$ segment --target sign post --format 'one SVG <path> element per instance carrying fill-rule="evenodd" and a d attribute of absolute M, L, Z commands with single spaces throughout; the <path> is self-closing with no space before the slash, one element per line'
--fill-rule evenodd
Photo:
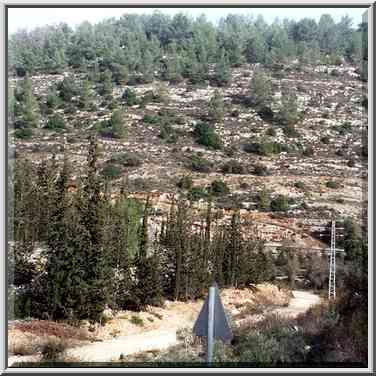
<path fill-rule="evenodd" d="M 214 339 L 221 339 L 224 343 L 232 340 L 233 335 L 226 316 L 223 305 L 220 298 L 217 284 L 213 284 L 209 289 L 209 293 L 200 312 L 195 324 L 193 328 L 193 332 L 196 336 L 207 337 L 207 361 L 209 365 L 213 360 L 213 355 Z"/>
<path fill-rule="evenodd" d="M 214 316 L 215 310 L 214 312 L 215 306 L 215 287 L 210 287 L 209 289 L 209 293 L 208 300 L 209 298 L 208 317 L 208 327 L 207 348 L 207 362 L 211 364 L 213 356 L 214 338 Z"/>

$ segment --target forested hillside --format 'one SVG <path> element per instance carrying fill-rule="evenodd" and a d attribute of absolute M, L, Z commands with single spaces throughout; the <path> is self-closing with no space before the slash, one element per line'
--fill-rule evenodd
<path fill-rule="evenodd" d="M 256 18 L 230 15 L 220 21 L 218 25 L 214 25 L 203 16 L 193 19 L 181 13 L 171 17 L 157 11 L 152 15 L 124 15 L 118 20 L 110 19 L 95 25 L 85 22 L 73 30 L 67 25 L 63 24 L 35 29 L 30 32 L 20 31 L 9 36 L 9 66 L 20 76 L 38 73 L 60 73 L 69 67 L 85 72 L 109 69 L 117 82 L 149 82 L 156 76 L 168 81 L 175 81 L 187 76 L 193 83 L 207 79 L 210 71 L 209 64 L 214 64 L 215 78 L 220 83 L 226 83 L 227 70 L 230 66 L 235 67 L 245 62 L 269 65 L 275 63 L 282 64 L 298 58 L 302 64 L 309 63 L 339 64 L 344 60 L 359 65 L 361 61 L 362 37 L 363 25 L 353 25 L 350 17 L 344 17 L 336 24 L 330 15 L 323 15 L 317 23 L 314 19 L 306 18 L 299 21 L 285 20 L 267 24 L 260 15 Z"/>

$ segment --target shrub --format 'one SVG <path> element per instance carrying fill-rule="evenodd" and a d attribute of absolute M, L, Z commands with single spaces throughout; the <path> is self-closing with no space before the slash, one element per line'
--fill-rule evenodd
<path fill-rule="evenodd" d="M 152 115 L 146 114 L 143 119 L 144 122 L 148 124 L 159 124 L 161 121 L 160 117 L 157 115 Z"/>
<path fill-rule="evenodd" d="M 187 175 L 185 176 L 184 176 L 178 181 L 177 186 L 182 189 L 186 190 L 190 190 L 191 189 L 193 185 L 193 181 L 191 177 Z"/>
<path fill-rule="evenodd" d="M 326 187 L 330 188 L 331 189 L 338 189 L 340 186 L 338 182 L 331 180 L 326 182 Z"/>
<path fill-rule="evenodd" d="M 258 164 L 254 166 L 254 174 L 260 176 L 265 176 L 269 175 L 269 172 L 266 166 L 261 164 Z"/>
<path fill-rule="evenodd" d="M 279 195 L 278 197 L 271 201 L 271 210 L 275 212 L 279 212 L 280 211 L 284 212 L 288 210 L 289 208 L 289 204 L 288 199 L 287 197 L 283 195 Z"/>
<path fill-rule="evenodd" d="M 193 171 L 202 172 L 210 172 L 212 169 L 212 163 L 209 161 L 203 158 L 198 155 L 193 155 L 190 157 L 189 166 Z"/>
<path fill-rule="evenodd" d="M 210 99 L 209 104 L 209 112 L 208 114 L 210 119 L 216 122 L 218 122 L 222 121 L 223 117 L 224 117 L 225 109 L 222 95 L 220 94 L 218 90 L 217 89 L 214 93 L 213 97 Z"/>
<path fill-rule="evenodd" d="M 144 322 L 143 322 L 142 318 L 141 318 L 138 316 L 132 315 L 134 316 L 131 316 L 130 320 L 129 320 L 132 324 L 143 327 L 144 326 Z"/>
<path fill-rule="evenodd" d="M 46 104 L 48 108 L 52 109 L 56 108 L 60 106 L 62 102 L 61 98 L 55 93 L 49 93 L 47 97 Z"/>
<path fill-rule="evenodd" d="M 299 133 L 293 125 L 287 125 L 283 127 L 283 132 L 286 137 L 293 138 L 299 137 L 300 135 Z"/>
<path fill-rule="evenodd" d="M 355 163 L 356 164 L 354 159 L 351 159 L 347 162 L 347 166 L 353 168 L 351 167 L 355 167 Z"/>
<path fill-rule="evenodd" d="M 261 118 L 262 120 L 267 121 L 272 121 L 274 117 L 274 113 L 272 109 L 270 107 L 266 106 L 262 106 L 257 112 L 257 113 Z"/>
<path fill-rule="evenodd" d="M 197 123 L 194 129 L 193 134 L 196 140 L 196 142 L 200 144 L 216 150 L 221 149 L 222 147 L 222 142 L 220 138 L 216 132 L 215 132 L 214 128 L 203 122 L 199 122 L 201 123 Z"/>
<path fill-rule="evenodd" d="M 260 210 L 264 211 L 269 210 L 270 206 L 270 195 L 268 191 L 265 188 L 263 189 L 257 193 L 256 197 L 257 205 L 257 209 Z"/>
<path fill-rule="evenodd" d="M 330 142 L 330 138 L 327 136 L 325 136 L 321 138 L 320 141 L 324 144 L 329 144 Z"/>
<path fill-rule="evenodd" d="M 50 338 L 42 345 L 41 352 L 44 360 L 53 361 L 57 361 L 64 351 L 68 346 L 68 345 L 65 341 L 61 339 L 56 337 L 51 337 L 53 338 Z"/>
<path fill-rule="evenodd" d="M 62 100 L 66 102 L 70 102 L 73 96 L 77 94 L 77 89 L 72 78 L 70 77 L 65 77 L 57 86 L 57 87 L 59 91 L 59 96 Z"/>
<path fill-rule="evenodd" d="M 65 128 L 65 124 L 64 120 L 61 116 L 57 115 L 53 115 L 55 116 L 50 117 L 45 127 L 47 129 L 63 129 Z"/>
<path fill-rule="evenodd" d="M 330 74 L 335 77 L 338 77 L 340 74 L 338 70 L 337 69 L 333 69 Z"/>
<path fill-rule="evenodd" d="M 113 164 L 109 163 L 102 169 L 101 173 L 105 178 L 110 179 L 114 179 L 118 178 L 121 174 L 121 168 Z"/>
<path fill-rule="evenodd" d="M 226 147 L 224 151 L 225 155 L 229 157 L 233 157 L 235 154 L 236 150 L 237 150 L 235 146 L 229 146 L 231 147 Z"/>
<path fill-rule="evenodd" d="M 192 187 L 189 191 L 188 195 L 188 199 L 192 201 L 196 201 L 202 199 L 206 199 L 208 195 L 206 190 L 202 187 Z"/>
<path fill-rule="evenodd" d="M 112 112 L 109 124 L 111 128 L 111 134 L 113 138 L 117 138 L 121 139 L 126 137 L 127 135 L 127 129 L 124 124 L 124 113 L 122 110 L 118 109 Z"/>
<path fill-rule="evenodd" d="M 368 109 L 368 97 L 366 96 L 364 96 L 361 101 L 361 105 L 366 109 Z"/>
<path fill-rule="evenodd" d="M 305 189 L 305 185 L 304 182 L 300 181 L 297 181 L 294 185 L 295 187 L 301 190 L 304 190 Z"/>
<path fill-rule="evenodd" d="M 170 125 L 166 123 L 162 123 L 160 127 L 160 132 L 158 136 L 160 138 L 165 140 L 169 143 L 174 143 L 178 140 L 178 136 L 174 128 Z"/>
<path fill-rule="evenodd" d="M 110 162 L 114 163 L 118 163 L 126 167 L 137 167 L 141 165 L 142 163 L 141 157 L 137 154 L 135 153 L 128 152 L 124 153 L 121 153 L 116 155 L 111 158 Z"/>
<path fill-rule="evenodd" d="M 272 137 L 276 136 L 276 130 L 273 128 L 271 127 L 267 129 L 266 134 L 269 136 L 274 136 Z"/>
<path fill-rule="evenodd" d="M 307 146 L 303 151 L 303 156 L 310 157 L 314 155 L 314 151 L 312 146 Z"/>
<path fill-rule="evenodd" d="M 215 180 L 211 183 L 210 187 L 210 191 L 215 195 L 224 195 L 229 193 L 230 191 L 230 190 L 225 182 L 221 180 Z"/>
<path fill-rule="evenodd" d="M 227 162 L 222 166 L 222 171 L 223 173 L 236 174 L 245 174 L 247 173 L 247 169 L 239 162 L 235 160 L 231 160 Z"/>
<path fill-rule="evenodd" d="M 286 146 L 277 142 L 264 142 L 260 143 L 254 142 L 256 143 L 245 144 L 243 148 L 248 153 L 254 153 L 260 155 L 264 155 L 266 156 L 272 154 L 278 154 L 284 151 L 288 150 Z"/>
<path fill-rule="evenodd" d="M 138 102 L 137 98 L 136 93 L 133 89 L 127 87 L 123 93 L 122 98 L 126 103 L 128 106 L 132 106 L 137 104 Z"/>
<path fill-rule="evenodd" d="M 31 129 L 27 128 L 22 128 L 24 129 L 17 129 L 14 134 L 15 138 L 24 140 L 31 139 L 33 135 L 33 133 Z"/>
<path fill-rule="evenodd" d="M 341 135 L 351 132 L 352 128 L 352 126 L 351 122 L 347 121 L 346 121 L 340 125 L 337 129 L 340 135 L 341 133 Z"/>
<path fill-rule="evenodd" d="M 342 157 L 344 157 L 346 154 L 346 150 L 343 148 L 339 149 L 338 148 L 335 152 L 336 155 Z"/>

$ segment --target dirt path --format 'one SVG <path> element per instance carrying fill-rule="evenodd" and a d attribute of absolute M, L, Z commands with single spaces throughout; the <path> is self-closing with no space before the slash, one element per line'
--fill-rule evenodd
<path fill-rule="evenodd" d="M 144 333 L 127 336 L 119 337 L 115 339 L 87 345 L 80 347 L 67 350 L 66 355 L 80 361 L 93 362 L 109 362 L 114 360 L 118 360 L 122 353 L 125 356 L 131 354 L 151 350 L 160 350 L 165 349 L 178 343 L 176 335 L 176 330 L 183 325 L 178 322 L 176 323 L 171 323 L 171 327 L 167 329 L 166 328 L 149 331 Z M 284 316 L 294 317 L 306 311 L 313 305 L 320 303 L 320 297 L 310 292 L 297 290 L 292 292 L 294 296 L 287 307 L 279 308 L 272 311 L 280 314 Z"/>
<path fill-rule="evenodd" d="M 276 310 L 272 311 L 281 315 L 291 317 L 295 317 L 300 314 L 305 312 L 312 306 L 320 303 L 320 298 L 319 296 L 307 291 L 294 290 L 293 293 L 294 297 L 290 301 L 289 305 L 286 307 L 274 309 Z"/>

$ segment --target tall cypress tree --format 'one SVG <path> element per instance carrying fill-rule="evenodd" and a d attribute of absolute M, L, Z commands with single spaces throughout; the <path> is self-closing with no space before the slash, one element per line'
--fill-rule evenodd
<path fill-rule="evenodd" d="M 80 231 L 77 233 L 78 237 L 78 247 L 84 256 L 85 264 L 83 272 L 84 286 L 83 284 L 84 305 L 80 314 L 94 321 L 99 321 L 102 313 L 106 305 L 110 301 L 111 281 L 112 272 L 108 258 L 104 249 L 103 236 L 103 204 L 100 192 L 100 181 L 98 175 L 97 163 L 98 151 L 96 136 L 91 136 L 90 140 L 88 158 L 88 169 L 87 176 L 84 183 L 78 206 L 80 218 Z"/>

